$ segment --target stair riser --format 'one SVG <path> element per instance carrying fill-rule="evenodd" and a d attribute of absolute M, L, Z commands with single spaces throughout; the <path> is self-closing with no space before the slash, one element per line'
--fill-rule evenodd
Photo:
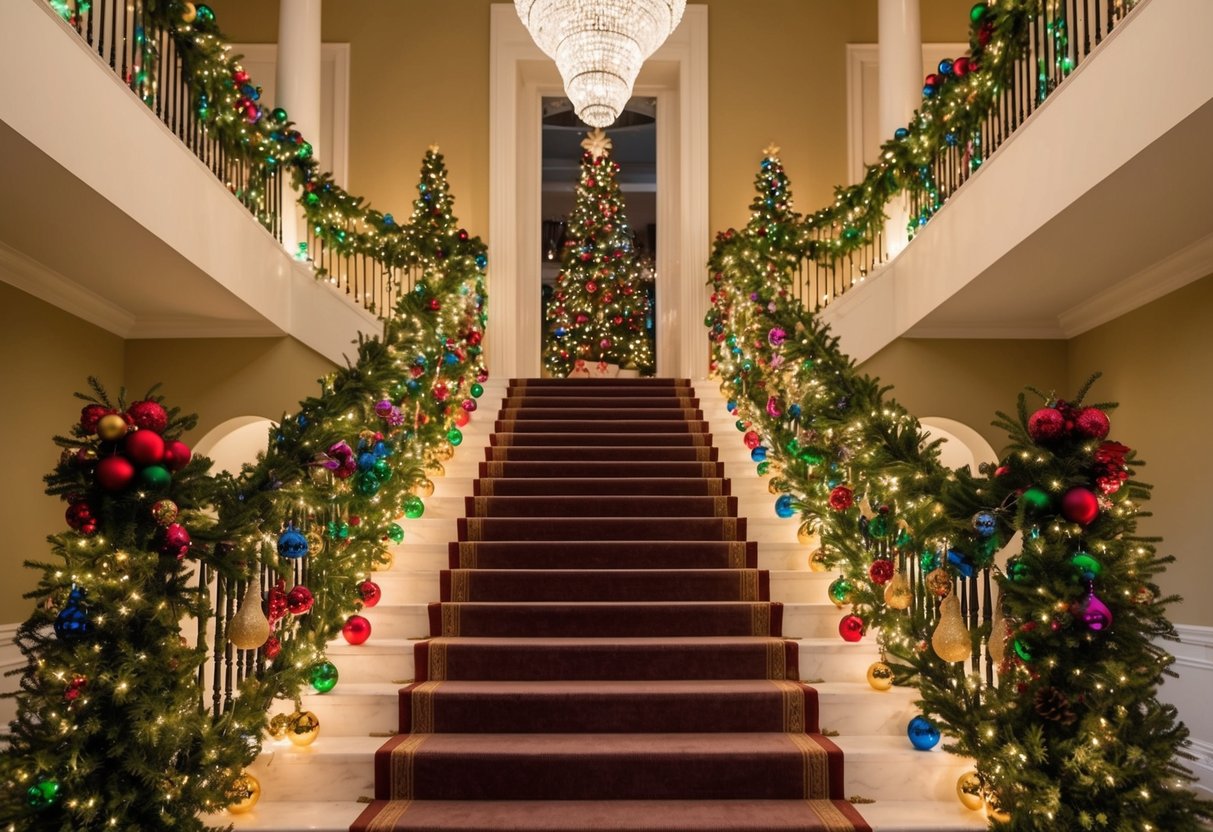
<path fill-rule="evenodd" d="M 372 628 L 371 639 L 398 639 L 421 638 L 428 636 L 429 632 L 427 605 L 423 603 L 415 604 L 392 604 L 382 601 L 378 606 L 360 612 L 370 621 Z"/>
<path fill-rule="evenodd" d="M 563 601 L 747 601 L 769 600 L 766 574 L 748 570 L 701 570 L 653 571 L 612 570 L 490 571 L 473 569 L 449 571 L 442 576 L 442 600 L 506 602 Z"/>
<path fill-rule="evenodd" d="M 838 638 L 838 622 L 846 613 L 829 603 L 823 604 L 790 604 L 784 607 L 784 635 L 789 638 L 827 638 L 832 636 Z"/>
<path fill-rule="evenodd" d="M 430 634 L 436 636 L 536 637 L 548 638 L 589 637 L 779 636 L 782 606 L 763 603 L 706 603 L 670 606 L 613 604 L 607 605 L 573 604 L 533 605 L 493 604 L 433 604 L 430 608 Z"/>
<path fill-rule="evenodd" d="M 339 653 L 330 649 L 328 657 L 338 668 L 341 680 L 345 681 L 365 683 L 388 683 L 403 686 L 415 678 L 413 653 L 411 647 L 396 655 L 386 656 L 379 652 L 356 648 Z"/>
<path fill-rule="evenodd" d="M 972 768 L 972 764 L 938 749 L 931 752 L 921 752 L 913 750 L 907 738 L 905 751 L 899 755 L 846 753 L 846 795 L 857 795 L 879 801 L 906 800 L 931 800 L 952 804 L 956 802 L 956 784 L 961 775 Z M 844 745 L 845 739 L 839 738 L 839 744 Z"/>
<path fill-rule="evenodd" d="M 275 744 L 248 769 L 262 786 L 262 793 L 282 802 L 311 801 L 351 801 L 360 796 L 371 796 L 374 791 L 374 768 L 372 755 L 339 755 L 323 753 L 324 739 L 322 735 L 314 745 L 301 750 Z"/>

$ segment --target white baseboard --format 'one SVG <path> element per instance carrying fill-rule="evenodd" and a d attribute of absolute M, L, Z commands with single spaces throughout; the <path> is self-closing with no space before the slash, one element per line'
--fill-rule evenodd
<path fill-rule="evenodd" d="M 1197 788 L 1207 796 L 1213 796 L 1213 717 L 1208 708 L 1208 691 L 1213 688 L 1213 627 L 1196 625 L 1176 624 L 1176 630 L 1180 638 L 1178 643 L 1168 642 L 1161 645 L 1177 659 L 1172 667 L 1179 678 L 1167 678 L 1160 691 L 1160 700 L 1174 704 L 1179 710 L 1179 717 L 1187 726 L 1191 735 L 1188 751 L 1196 757 L 1196 761 L 1188 761 L 1187 765 L 1198 778 Z"/>

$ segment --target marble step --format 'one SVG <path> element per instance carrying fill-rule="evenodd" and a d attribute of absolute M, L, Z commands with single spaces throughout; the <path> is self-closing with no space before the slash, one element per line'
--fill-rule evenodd
<path fill-rule="evenodd" d="M 304 829 L 319 832 L 345 832 L 365 807 L 353 801 L 329 802 L 287 802 L 264 798 L 251 813 L 240 815 L 221 814 L 210 817 L 210 822 L 218 826 L 232 825 L 235 829 L 262 832 L 299 832 Z M 895 801 L 881 801 L 856 807 L 876 832 L 965 832 L 988 829 L 984 812 L 967 811 L 954 799 L 935 802 L 923 800 Z"/>
<path fill-rule="evenodd" d="M 375 750 L 383 744 L 385 738 L 365 736 L 325 736 L 322 726 L 321 736 L 310 746 L 301 749 L 275 743 L 266 747 L 249 770 L 260 781 L 264 795 L 277 801 L 334 801 L 372 794 L 374 785 L 373 758 Z M 939 747 L 929 752 L 915 751 L 904 736 L 856 735 L 831 738 L 845 754 L 845 794 L 875 800 L 929 800 L 955 803 L 956 781 L 971 765 L 963 759 L 943 752 Z"/>
<path fill-rule="evenodd" d="M 882 693 L 874 691 L 864 682 L 827 682 L 812 685 L 818 692 L 821 728 L 846 736 L 865 734 L 903 736 L 908 722 L 918 711 L 913 704 L 917 692 L 908 688 L 899 688 Z M 363 736 L 399 731 L 399 685 L 390 683 L 342 682 L 333 692 L 326 694 L 304 694 L 303 709 L 313 711 L 320 720 L 322 737 Z M 285 707 L 276 710 L 290 710 Z"/>

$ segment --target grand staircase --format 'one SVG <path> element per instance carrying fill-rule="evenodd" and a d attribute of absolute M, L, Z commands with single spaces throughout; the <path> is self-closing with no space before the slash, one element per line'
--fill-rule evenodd
<path fill-rule="evenodd" d="M 331 646 L 343 679 L 332 694 L 305 697 L 305 706 L 320 715 L 323 736 L 309 749 L 271 748 L 255 768 L 266 797 L 254 814 L 235 817 L 237 828 L 391 830 L 940 830 L 985 828 L 984 817 L 961 808 L 953 790 L 964 763 L 945 754 L 912 751 L 903 730 L 913 712 L 911 691 L 874 692 L 862 679 L 875 647 L 843 643 L 835 633 L 839 613 L 825 598 L 829 575 L 809 572 L 795 521 L 781 520 L 713 386 L 668 380 L 516 381 L 485 394 L 506 397 L 493 429 L 472 428 L 420 520 L 409 520 L 392 571 L 378 573 L 385 601 L 367 612 L 375 633 L 363 646 Z M 348 802 L 360 795 L 375 798 L 365 807 Z"/>

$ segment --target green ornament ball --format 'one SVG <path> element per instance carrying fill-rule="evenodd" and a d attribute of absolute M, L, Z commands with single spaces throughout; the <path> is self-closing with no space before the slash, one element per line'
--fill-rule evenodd
<path fill-rule="evenodd" d="M 140 471 L 139 477 L 142 484 L 150 490 L 162 490 L 168 488 L 171 484 L 172 480 L 171 473 L 164 467 L 160 465 L 152 465 L 145 468 Z"/>
<path fill-rule="evenodd" d="M 300 159 L 304 159 L 305 160 L 311 158 L 313 153 L 313 148 L 311 144 L 305 141 L 296 152 L 296 156 Z"/>
<path fill-rule="evenodd" d="M 882 515 L 877 515 L 870 520 L 868 526 L 868 535 L 873 538 L 878 539 L 883 539 L 889 534 L 889 523 L 888 518 Z"/>
<path fill-rule="evenodd" d="M 799 453 L 800 449 L 800 443 L 795 437 L 788 440 L 785 446 L 786 450 L 791 454 L 795 455 Z"/>
<path fill-rule="evenodd" d="M 837 578 L 829 585 L 828 592 L 830 599 L 839 607 L 852 602 L 854 595 L 854 586 L 844 577 Z"/>
<path fill-rule="evenodd" d="M 1024 641 L 1020 637 L 1013 640 L 1012 646 L 1017 656 L 1024 662 L 1032 662 L 1032 655 L 1030 650 Z"/>
<path fill-rule="evenodd" d="M 985 17 L 987 10 L 987 5 L 984 3 L 978 3 L 971 7 L 970 14 L 970 18 L 973 23 L 978 23 Z"/>
<path fill-rule="evenodd" d="M 735 427 L 739 432 L 743 432 L 747 430 L 746 423 L 740 419 L 735 422 Z"/>
<path fill-rule="evenodd" d="M 415 495 L 411 495 L 404 500 L 403 507 L 406 517 L 410 519 L 416 519 L 421 517 L 424 513 L 425 508 L 423 500 Z"/>
<path fill-rule="evenodd" d="M 326 660 L 314 664 L 309 670 L 309 680 L 312 687 L 317 693 L 323 694 L 332 691 L 338 682 L 339 676 L 337 667 L 332 663 Z"/>
<path fill-rule="evenodd" d="M 447 434 L 447 441 L 453 446 L 460 446 L 463 440 L 463 434 L 458 428 L 452 427 Z"/>
<path fill-rule="evenodd" d="M 49 808 L 59 801 L 60 783 L 51 779 L 43 779 L 28 788 L 26 793 L 27 803 L 31 808 L 40 811 Z"/>
<path fill-rule="evenodd" d="M 369 497 L 377 494 L 382 484 L 379 478 L 371 471 L 362 471 L 354 478 L 354 486 L 355 490 L 359 495 Z"/>
<path fill-rule="evenodd" d="M 203 22 L 214 22 L 215 18 L 215 13 L 208 5 L 198 5 L 196 9 L 196 20 Z"/>
<path fill-rule="evenodd" d="M 919 557 L 919 563 L 921 571 L 925 574 L 935 570 L 939 565 L 939 557 L 937 552 L 933 550 L 924 550 Z"/>
<path fill-rule="evenodd" d="M 375 462 L 370 470 L 381 483 L 388 482 L 391 478 L 393 474 L 393 470 L 390 464 L 384 459 L 380 459 Z"/>
<path fill-rule="evenodd" d="M 816 466 L 821 465 L 824 460 L 823 454 L 818 450 L 810 448 L 803 448 L 798 455 L 799 459 L 809 465 Z"/>
<path fill-rule="evenodd" d="M 1034 511 L 1042 511 L 1050 507 L 1051 500 L 1048 494 L 1042 489 L 1038 487 L 1032 487 L 1024 491 L 1021 498 L 1028 509 Z"/>
<path fill-rule="evenodd" d="M 289 118 L 287 112 L 284 108 L 278 107 L 273 109 L 271 114 L 274 121 L 279 124 L 285 124 Z"/>
<path fill-rule="evenodd" d="M 475 398 L 478 398 L 482 396 L 484 392 L 484 389 L 482 385 L 478 383 L 473 383 L 470 388 L 471 395 Z"/>
<path fill-rule="evenodd" d="M 1102 565 L 1099 561 L 1089 554 L 1085 552 L 1078 552 L 1072 557 L 1070 562 L 1072 566 L 1080 572 L 1086 579 L 1090 580 L 1099 576 L 1102 570 Z"/>
<path fill-rule="evenodd" d="M 387 529 L 387 537 L 394 543 L 398 544 L 403 542 L 405 535 L 404 529 L 398 524 L 392 522 Z"/>
<path fill-rule="evenodd" d="M 770 463 L 768 461 L 764 461 L 757 464 L 757 474 L 760 476 L 765 476 L 769 471 L 770 467 Z"/>

